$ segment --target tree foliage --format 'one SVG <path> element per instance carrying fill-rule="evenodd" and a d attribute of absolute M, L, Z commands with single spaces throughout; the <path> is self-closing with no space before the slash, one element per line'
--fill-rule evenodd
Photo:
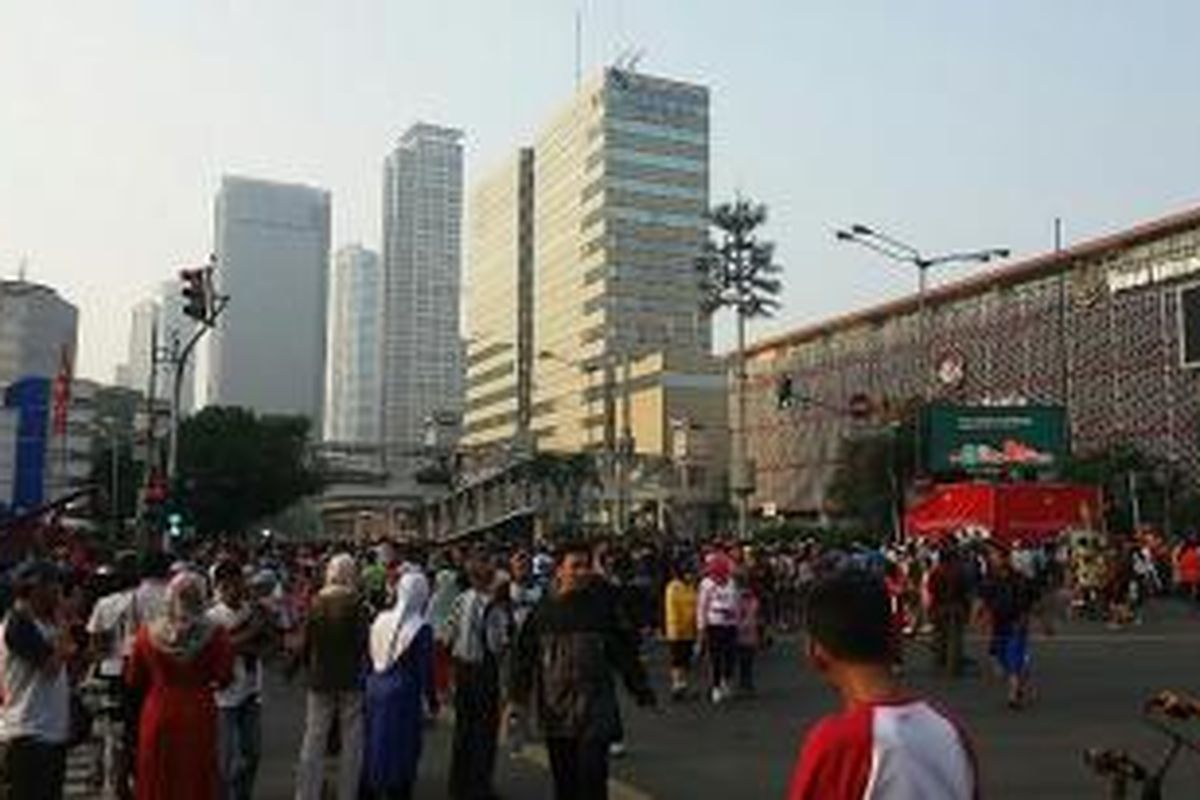
<path fill-rule="evenodd" d="M 257 416 L 251 411 L 236 407 L 210 407 L 183 421 L 180 429 L 179 452 L 179 471 L 182 496 L 197 532 L 201 534 L 241 533 L 258 520 L 281 512 L 298 500 L 319 490 L 322 483 L 319 473 L 309 457 L 308 444 L 309 420 L 295 416 Z"/>
<path fill-rule="evenodd" d="M 825 496 L 836 515 L 854 520 L 867 531 L 890 532 L 894 529 L 895 515 L 900 513 L 905 488 L 911 479 L 914 459 L 915 439 L 912 420 L 889 427 L 859 433 L 843 438 L 839 447 L 838 460 Z"/>
<path fill-rule="evenodd" d="M 706 215 L 714 233 L 706 241 L 695 263 L 703 296 L 702 309 L 710 313 L 722 307 L 732 308 L 745 318 L 772 316 L 780 304 L 778 298 L 782 290 L 782 267 L 774 261 L 774 243 L 758 240 L 755 232 L 767 219 L 767 207 L 739 197 L 736 201 L 718 205 Z"/>

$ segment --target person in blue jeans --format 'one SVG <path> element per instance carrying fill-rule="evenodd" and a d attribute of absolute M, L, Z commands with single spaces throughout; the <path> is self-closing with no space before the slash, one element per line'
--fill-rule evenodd
<path fill-rule="evenodd" d="M 980 586 L 981 612 L 985 612 L 991 627 L 989 653 L 1004 674 L 1007 684 L 1007 704 L 1010 709 L 1017 710 L 1028 701 L 1030 668 L 1029 633 L 1030 622 L 1038 602 L 1038 594 L 1034 583 L 1013 569 L 1008 553 L 998 548 L 992 550 L 989 559 L 989 574 Z"/>
<path fill-rule="evenodd" d="M 218 765 L 221 781 L 221 800 L 251 800 L 261 755 L 262 728 L 261 723 L 262 670 L 261 653 L 271 633 L 271 622 L 257 601 L 248 596 L 241 565 L 231 560 L 223 560 L 215 566 L 213 575 L 217 599 L 208 612 L 208 621 L 226 628 L 235 652 L 234 679 L 230 686 L 214 694 L 218 710 Z"/>

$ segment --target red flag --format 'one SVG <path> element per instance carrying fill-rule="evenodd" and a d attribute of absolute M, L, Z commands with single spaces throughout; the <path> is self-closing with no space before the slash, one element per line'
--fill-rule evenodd
<path fill-rule="evenodd" d="M 72 371 L 72 367 L 70 351 L 67 345 L 63 345 L 60 352 L 60 362 L 58 372 L 54 380 L 53 391 L 53 432 L 57 435 L 65 435 L 67 431 L 67 425 L 70 400 Z"/>

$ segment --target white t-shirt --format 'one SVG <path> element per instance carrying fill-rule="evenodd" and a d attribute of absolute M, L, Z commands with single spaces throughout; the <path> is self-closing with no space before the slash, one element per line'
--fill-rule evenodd
<path fill-rule="evenodd" d="M 124 659 L 132 652 L 133 639 L 136 632 L 131 613 L 133 593 L 131 589 L 106 595 L 96 602 L 86 626 L 86 631 L 92 635 L 105 635 L 109 637 L 108 650 L 103 655 L 100 662 L 100 674 L 105 677 L 121 677 Z"/>
<path fill-rule="evenodd" d="M 61 666 L 53 673 L 48 673 L 37 665 L 10 652 L 8 645 L 8 626 L 14 624 L 14 615 L 10 614 L 0 626 L 0 678 L 2 682 L 3 704 L 0 708 L 0 742 L 22 737 L 31 737 L 47 743 L 64 744 L 69 737 L 70 693 L 66 669 Z M 38 634 L 52 647 L 58 636 L 56 627 L 32 620 Z"/>
<path fill-rule="evenodd" d="M 262 659 L 253 659 L 253 666 L 248 668 L 246 656 L 236 655 L 234 661 L 233 680 L 227 688 L 214 693 L 216 703 L 219 708 L 231 708 L 239 706 L 252 697 L 261 697 L 262 687 Z M 246 621 L 251 613 L 251 605 L 245 601 L 240 609 L 235 611 L 222 601 L 218 601 L 207 612 L 208 621 L 223 627 L 230 632 Z"/>
<path fill-rule="evenodd" d="M 155 620 L 166 611 L 166 582 L 155 579 L 148 579 L 142 581 L 134 591 L 131 611 L 132 621 L 135 631 L 141 625 Z"/>
<path fill-rule="evenodd" d="M 698 595 L 697 614 L 698 626 L 702 629 L 711 626 L 735 626 L 738 621 L 738 605 L 739 591 L 734 580 L 728 579 L 722 584 L 710 577 L 705 577 L 700 583 Z"/>

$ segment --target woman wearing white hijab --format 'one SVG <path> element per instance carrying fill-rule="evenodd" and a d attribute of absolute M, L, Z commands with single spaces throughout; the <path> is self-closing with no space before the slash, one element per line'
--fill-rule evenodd
<path fill-rule="evenodd" d="M 422 747 L 423 699 L 436 714 L 437 700 L 433 685 L 433 635 L 425 616 L 429 593 L 428 581 L 420 572 L 407 572 L 400 577 L 396 589 L 396 601 L 393 609 L 380 613 L 371 627 L 370 648 L 371 670 L 366 679 L 366 739 L 364 779 L 366 788 L 379 800 L 406 800 L 411 797 Z"/>

